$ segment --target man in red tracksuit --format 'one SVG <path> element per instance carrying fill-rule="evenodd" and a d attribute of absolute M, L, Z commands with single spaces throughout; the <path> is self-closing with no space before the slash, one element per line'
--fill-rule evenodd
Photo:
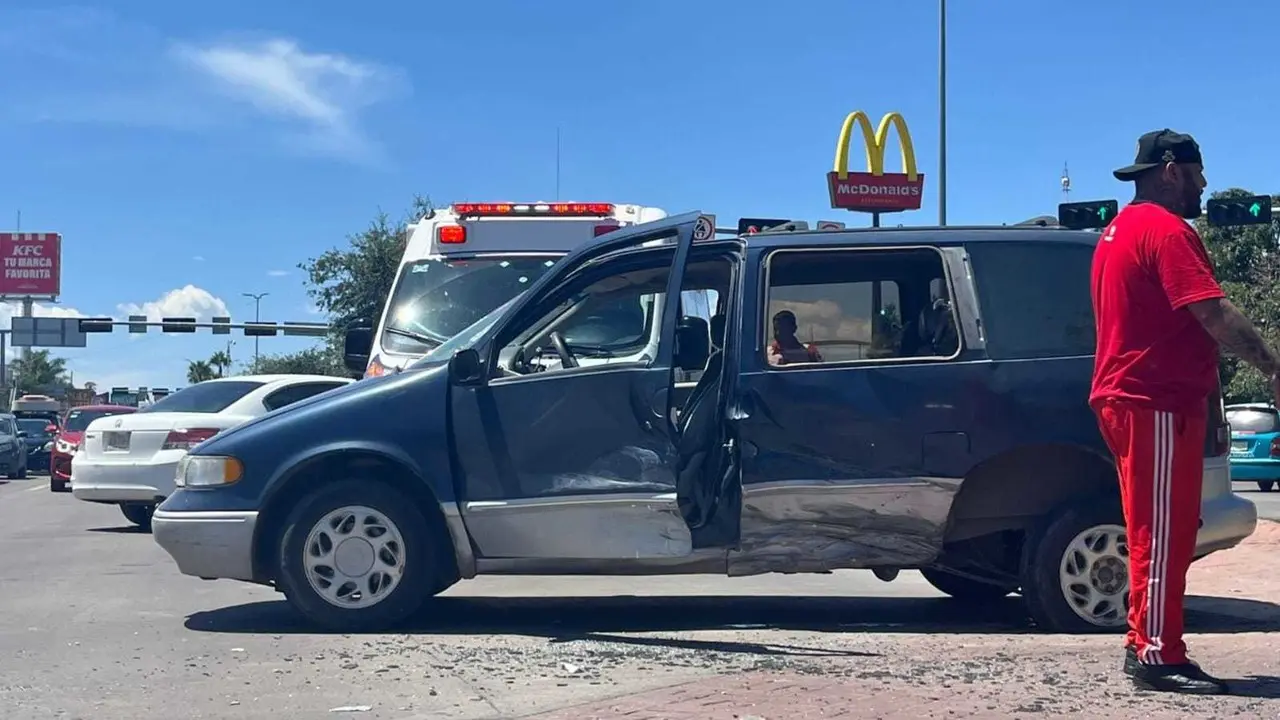
<path fill-rule="evenodd" d="M 1225 683 L 1206 673 L 1188 659 L 1183 638 L 1183 599 L 1198 528 L 1208 401 L 1217 384 L 1219 345 L 1255 366 L 1270 379 L 1272 391 L 1280 399 L 1280 360 L 1251 324 L 1225 296 L 1214 276 L 1210 260 L 1196 230 L 1185 221 L 1199 216 L 1205 182 L 1200 148 L 1190 136 L 1165 129 L 1141 136 L 1135 163 L 1114 172 L 1116 179 L 1135 182 L 1135 197 L 1102 233 L 1092 264 L 1092 292 L 1097 328 L 1097 345 L 1090 403 L 1117 464 L 1128 539 L 1131 587 L 1125 671 L 1140 689 L 1219 695 L 1228 691 Z"/>

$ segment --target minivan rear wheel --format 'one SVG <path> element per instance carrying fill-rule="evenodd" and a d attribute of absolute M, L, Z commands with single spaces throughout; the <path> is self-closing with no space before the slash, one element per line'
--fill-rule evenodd
<path fill-rule="evenodd" d="M 287 520 L 279 545 L 277 582 L 284 595 L 308 620 L 331 630 L 345 632 L 380 630 L 400 624 L 416 612 L 437 586 L 439 548 L 432 547 L 435 534 L 430 531 L 427 519 L 412 499 L 388 484 L 369 479 L 329 483 L 303 498 Z"/>
<path fill-rule="evenodd" d="M 1038 626 L 1047 631 L 1065 633 L 1118 632 L 1127 628 L 1129 581 L 1128 550 L 1123 513 L 1117 502 L 1091 498 L 1059 508 L 1046 517 L 1024 547 L 1022 575 L 1022 593 L 1029 613 Z"/>
<path fill-rule="evenodd" d="M 1275 482 L 1274 480 L 1262 480 L 1256 482 L 1259 489 L 1263 492 L 1272 492 L 1274 488 Z"/>

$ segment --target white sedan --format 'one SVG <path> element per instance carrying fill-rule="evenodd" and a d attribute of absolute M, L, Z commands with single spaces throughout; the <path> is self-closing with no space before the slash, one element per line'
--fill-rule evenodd
<path fill-rule="evenodd" d="M 71 484 L 74 497 L 84 501 L 119 505 L 127 520 L 148 530 L 154 508 L 173 492 L 177 465 L 190 449 L 218 433 L 282 407 L 353 382 L 353 380 L 325 375 L 241 375 L 207 381 L 184 388 L 137 412 L 100 418 L 90 423 L 84 433 L 80 451 L 74 456 L 71 468 Z"/>

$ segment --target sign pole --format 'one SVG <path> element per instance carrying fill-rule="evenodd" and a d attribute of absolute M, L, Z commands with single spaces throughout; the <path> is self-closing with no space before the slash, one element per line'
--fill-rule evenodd
<path fill-rule="evenodd" d="M 872 228 L 879 228 L 881 225 L 880 212 L 872 212 Z"/>

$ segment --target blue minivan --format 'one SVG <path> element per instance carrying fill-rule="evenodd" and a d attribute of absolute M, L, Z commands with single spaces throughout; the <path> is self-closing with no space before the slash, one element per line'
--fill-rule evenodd
<path fill-rule="evenodd" d="M 1280 418 L 1275 407 L 1268 403 L 1245 403 L 1226 406 L 1226 416 L 1231 428 L 1231 476 L 1233 481 L 1254 482 L 1264 492 L 1271 492 L 1280 478 Z"/>
<path fill-rule="evenodd" d="M 367 379 L 276 411 L 205 441 L 182 460 L 175 492 L 154 512 L 153 535 L 185 574 L 273 585 L 311 622 L 342 631 L 390 627 L 460 580 L 483 574 L 757 574 L 869 569 L 885 581 L 910 568 L 959 602 L 982 604 L 1019 592 L 1034 623 L 1051 632 L 1121 630 L 1126 626 L 1127 546 L 1114 466 L 1087 403 L 1095 335 L 1087 277 L 1098 233 L 1035 227 L 879 228 L 811 231 L 797 223 L 747 237 L 716 237 L 712 217 L 693 213 L 616 230 L 571 253 L 514 298 L 398 374 Z M 1254 531 L 1255 505 L 1231 492 L 1222 400 L 1210 399 L 1197 558 L 1236 545 Z M 690 290 L 715 298 L 713 317 L 696 316 L 679 300 Z"/>

